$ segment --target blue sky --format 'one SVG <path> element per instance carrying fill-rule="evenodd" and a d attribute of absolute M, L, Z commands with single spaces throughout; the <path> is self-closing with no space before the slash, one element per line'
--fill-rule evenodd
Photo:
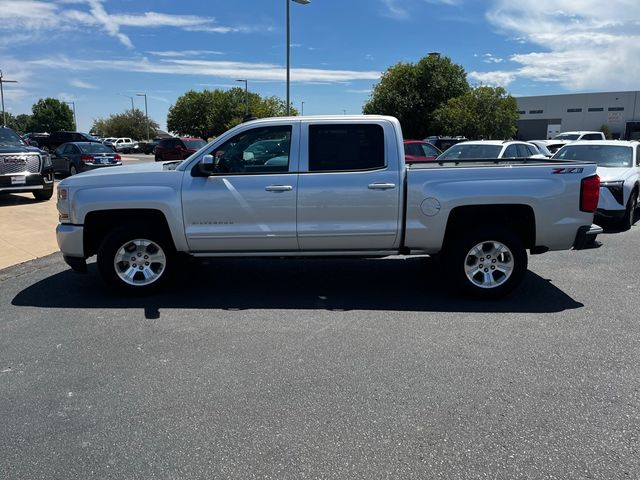
<path fill-rule="evenodd" d="M 636 0 L 518 0 L 314 0 L 307 6 L 291 2 L 292 60 L 291 100 L 298 110 L 304 100 L 304 114 L 360 113 L 372 87 L 386 68 L 398 62 L 413 62 L 435 50 L 464 66 L 470 82 L 505 86 L 513 95 L 640 89 L 640 15 Z M 135 93 L 147 92 L 150 116 L 164 128 L 168 109 L 184 91 L 241 86 L 235 79 L 248 78 L 250 91 L 285 98 L 285 0 L 0 0 L 0 67 L 5 78 L 20 82 L 5 85 L 6 109 L 14 114 L 28 113 L 36 100 L 47 96 L 75 102 L 80 130 L 89 130 L 93 119 L 130 109 L 132 95 L 137 108 L 144 108 L 143 99 Z"/>

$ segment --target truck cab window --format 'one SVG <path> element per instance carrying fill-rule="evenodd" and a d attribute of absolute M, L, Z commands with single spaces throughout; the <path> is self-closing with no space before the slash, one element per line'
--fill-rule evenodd
<path fill-rule="evenodd" d="M 261 127 L 245 131 L 235 136 L 211 152 L 216 160 L 219 172 L 225 174 L 277 173 L 287 172 L 289 168 L 289 161 L 292 126 L 275 126 L 273 127 Z"/>
<path fill-rule="evenodd" d="M 382 126 L 371 124 L 362 124 L 334 125 L 329 124 L 325 125 L 309 125 L 309 172 L 326 171 L 351 171 L 381 169 L 385 167 L 384 134 Z"/>

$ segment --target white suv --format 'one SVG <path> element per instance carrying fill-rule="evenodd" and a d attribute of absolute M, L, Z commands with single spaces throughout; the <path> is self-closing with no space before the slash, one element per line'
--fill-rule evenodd
<path fill-rule="evenodd" d="M 544 159 L 546 157 L 540 153 L 536 146 L 527 142 L 517 141 L 482 140 L 480 141 L 472 141 L 462 142 L 452 146 L 437 158 L 437 160 L 478 159 L 523 158 L 539 158 Z"/>
<path fill-rule="evenodd" d="M 608 141 L 587 141 L 573 142 L 563 147 L 551 158 L 562 160 L 577 160 L 594 161 L 598 164 L 597 173 L 601 180 L 601 186 L 596 219 L 613 221 L 622 229 L 627 230 L 633 225 L 635 213 L 638 206 L 638 198 L 640 190 L 640 144 L 636 141 Z"/>
<path fill-rule="evenodd" d="M 114 140 L 112 144 L 114 149 L 118 152 L 125 153 L 130 153 L 139 149 L 138 143 L 133 141 L 132 139 L 127 137 L 119 138 Z"/>
<path fill-rule="evenodd" d="M 570 131 L 568 132 L 563 132 L 553 137 L 553 140 L 574 141 L 586 140 L 593 141 L 607 140 L 603 132 L 593 131 Z"/>

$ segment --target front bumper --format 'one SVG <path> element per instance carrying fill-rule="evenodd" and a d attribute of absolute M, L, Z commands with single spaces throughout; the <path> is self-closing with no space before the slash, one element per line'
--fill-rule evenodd
<path fill-rule="evenodd" d="M 46 168 L 40 173 L 20 173 L 0 175 L 0 192 L 13 193 L 32 192 L 36 190 L 51 189 L 53 188 L 54 178 L 53 168 Z M 20 178 L 20 183 L 15 181 Z M 24 177 L 24 182 L 22 182 L 22 177 Z"/>
<path fill-rule="evenodd" d="M 62 252 L 64 261 L 75 271 L 82 273 L 87 273 L 87 268 L 84 254 L 83 235 L 83 226 L 79 225 L 65 224 L 58 224 L 56 231 L 57 242 L 61 252 Z"/>
<path fill-rule="evenodd" d="M 582 250 L 586 249 L 599 248 L 602 244 L 596 240 L 597 235 L 603 232 L 603 227 L 593 224 L 590 226 L 582 226 L 579 228 L 574 241 L 573 248 L 575 250 Z"/>

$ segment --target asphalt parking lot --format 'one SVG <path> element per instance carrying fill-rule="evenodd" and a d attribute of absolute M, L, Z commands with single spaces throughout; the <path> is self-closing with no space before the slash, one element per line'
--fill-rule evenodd
<path fill-rule="evenodd" d="M 513 296 L 498 302 L 479 302 L 452 296 L 441 288 L 439 275 L 429 259 L 341 260 L 217 260 L 186 268 L 171 291 L 144 298 L 119 297 L 106 290 L 91 263 L 89 276 L 74 274 L 55 254 L 0 271 L 0 477 L 10 479 L 83 479 L 270 478 L 617 479 L 640 478 L 640 330 L 639 326 L 640 226 L 625 233 L 603 235 L 600 250 L 550 253 L 532 257 L 525 283 Z"/>

